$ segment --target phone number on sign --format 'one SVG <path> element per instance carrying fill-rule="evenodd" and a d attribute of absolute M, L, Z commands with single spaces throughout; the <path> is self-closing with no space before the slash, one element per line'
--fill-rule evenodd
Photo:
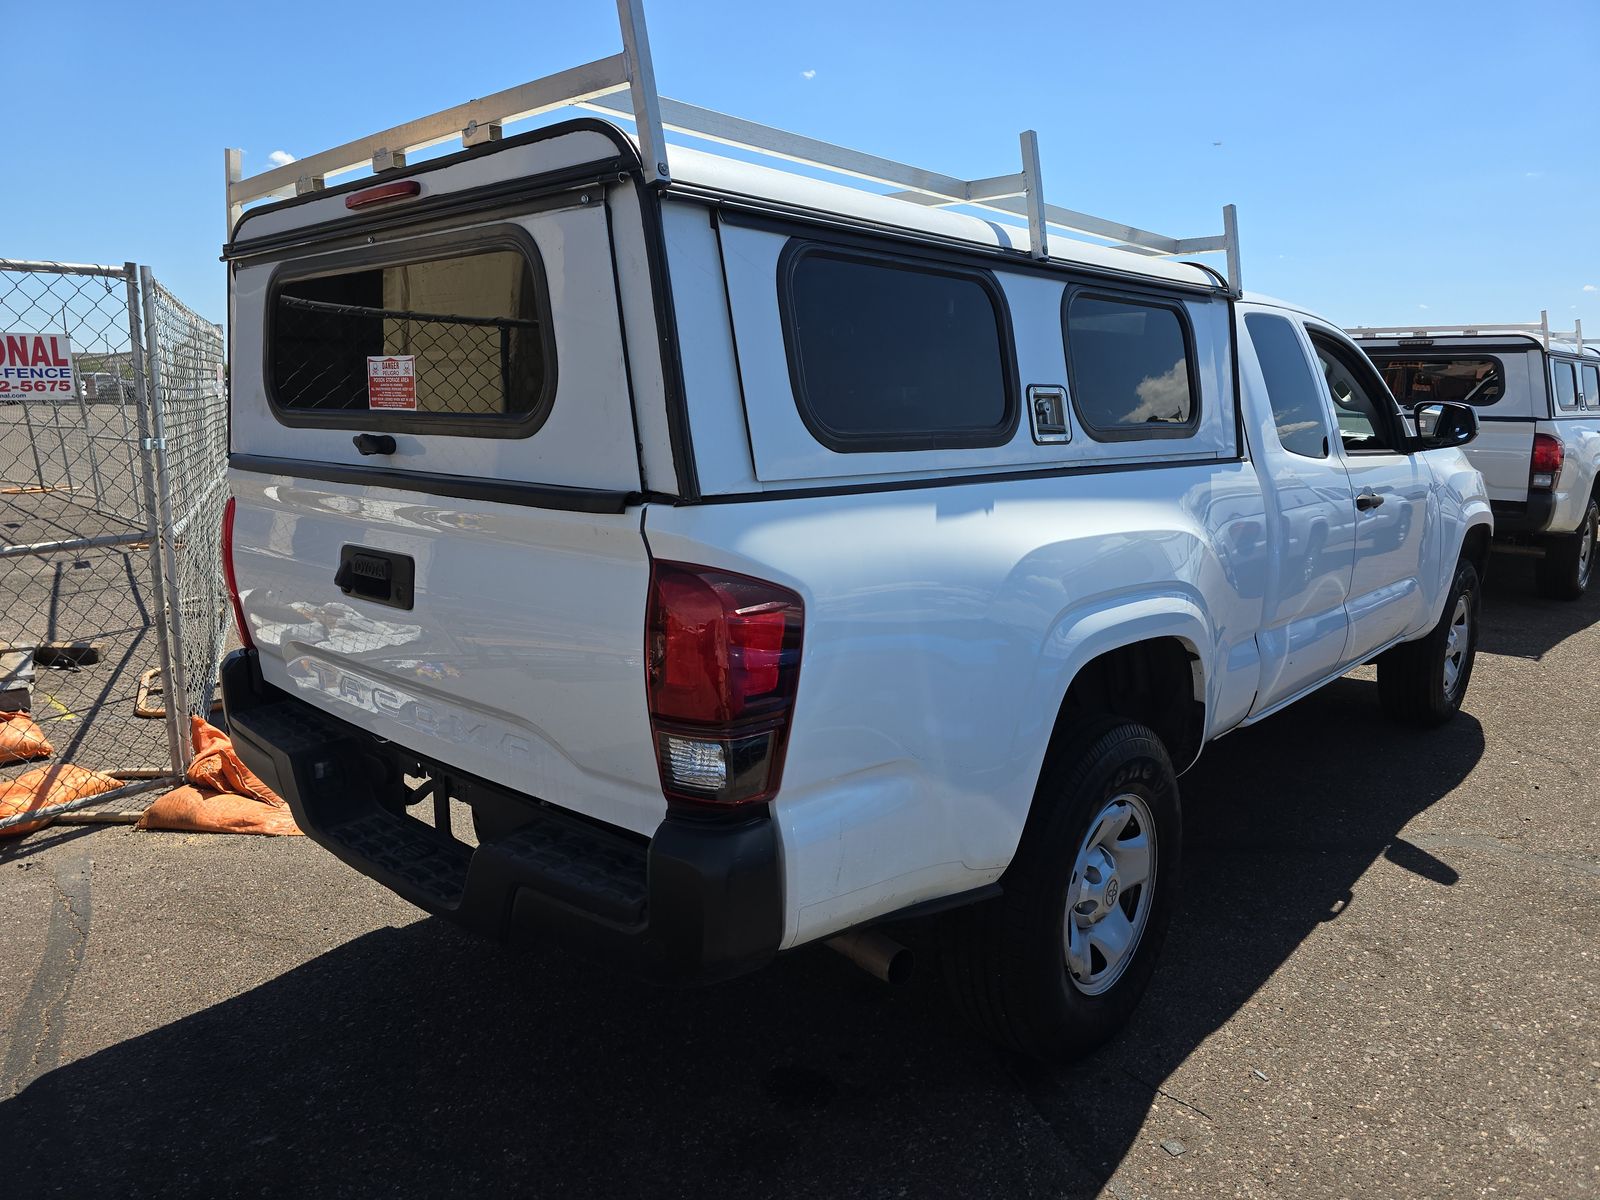
<path fill-rule="evenodd" d="M 15 384 L 9 380 L 0 377 L 0 394 L 11 392 L 72 392 L 71 380 L 24 380 Z"/>

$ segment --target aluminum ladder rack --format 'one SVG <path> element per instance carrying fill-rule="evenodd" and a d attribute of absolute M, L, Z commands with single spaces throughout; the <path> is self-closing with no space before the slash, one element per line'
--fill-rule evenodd
<path fill-rule="evenodd" d="M 1572 331 L 1553 331 L 1550 327 L 1548 310 L 1541 310 L 1539 323 L 1492 323 L 1472 325 L 1419 325 L 1376 327 L 1363 326 L 1351 327 L 1345 331 L 1357 339 L 1384 338 L 1427 338 L 1445 336 L 1473 336 L 1499 334 L 1527 334 L 1539 339 L 1544 349 L 1548 351 L 1554 341 L 1576 343 L 1580 354 L 1585 349 L 1581 320 L 1576 320 Z"/>
<path fill-rule="evenodd" d="M 319 191 L 330 177 L 368 168 L 376 175 L 403 168 L 414 152 L 459 139 L 467 147 L 499 140 L 505 125 L 566 107 L 578 107 L 633 121 L 646 179 L 656 186 L 670 185 L 666 132 L 674 133 L 831 172 L 850 180 L 891 187 L 891 196 L 929 207 L 969 207 L 1027 219 L 1032 258 L 1048 259 L 1048 233 L 1053 228 L 1074 236 L 1104 239 L 1117 249 L 1159 258 L 1224 253 L 1228 290 L 1241 295 L 1241 275 L 1235 206 L 1223 207 L 1221 234 L 1188 238 L 1173 237 L 1046 203 L 1043 193 L 1036 132 L 1029 130 L 1020 135 L 1021 169 L 1014 173 L 967 181 L 828 143 L 658 95 L 641 0 L 616 0 L 623 48 L 620 53 L 534 80 L 250 176 L 242 176 L 242 150 L 225 150 L 227 229 L 229 238 L 246 205 L 262 200 Z"/>

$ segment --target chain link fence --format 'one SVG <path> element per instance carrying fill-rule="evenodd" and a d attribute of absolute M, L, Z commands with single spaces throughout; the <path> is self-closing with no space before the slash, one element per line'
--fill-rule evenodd
<path fill-rule="evenodd" d="M 192 311 L 141 268 L 155 421 L 155 459 L 173 647 L 170 694 L 181 697 L 184 713 L 209 716 L 228 627 L 228 605 L 220 555 L 219 531 L 227 495 L 227 398 L 223 329 Z"/>
<path fill-rule="evenodd" d="M 223 647 L 226 601 L 220 576 L 218 533 L 226 491 L 226 401 L 222 329 L 183 306 L 143 268 L 0 260 L 0 367 L 28 357 L 44 364 L 0 373 L 0 711 L 28 710 L 54 749 L 49 759 L 0 764 L 0 792 L 26 774 L 28 786 L 48 785 L 53 811 L 89 804 L 124 809 L 143 806 L 143 795 L 183 772 L 189 754 L 188 714 L 208 715 Z"/>

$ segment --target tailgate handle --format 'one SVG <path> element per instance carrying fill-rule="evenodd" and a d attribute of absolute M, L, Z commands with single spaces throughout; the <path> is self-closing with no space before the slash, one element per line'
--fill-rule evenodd
<path fill-rule="evenodd" d="M 345 596 L 352 596 L 378 604 L 408 610 L 413 608 L 414 561 L 411 557 L 361 546 L 345 545 L 341 550 L 339 566 L 333 580 Z"/>
<path fill-rule="evenodd" d="M 395 453 L 397 446 L 396 439 L 392 435 L 362 433 L 353 437 L 353 444 L 360 454 L 367 456 L 378 454 L 385 455 L 391 455 Z"/>

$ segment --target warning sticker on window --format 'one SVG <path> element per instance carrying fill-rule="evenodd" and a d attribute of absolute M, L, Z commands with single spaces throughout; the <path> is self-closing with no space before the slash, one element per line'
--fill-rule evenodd
<path fill-rule="evenodd" d="M 369 408 L 376 410 L 400 410 L 415 411 L 417 407 L 415 384 L 415 358 L 411 355 L 367 357 Z"/>

